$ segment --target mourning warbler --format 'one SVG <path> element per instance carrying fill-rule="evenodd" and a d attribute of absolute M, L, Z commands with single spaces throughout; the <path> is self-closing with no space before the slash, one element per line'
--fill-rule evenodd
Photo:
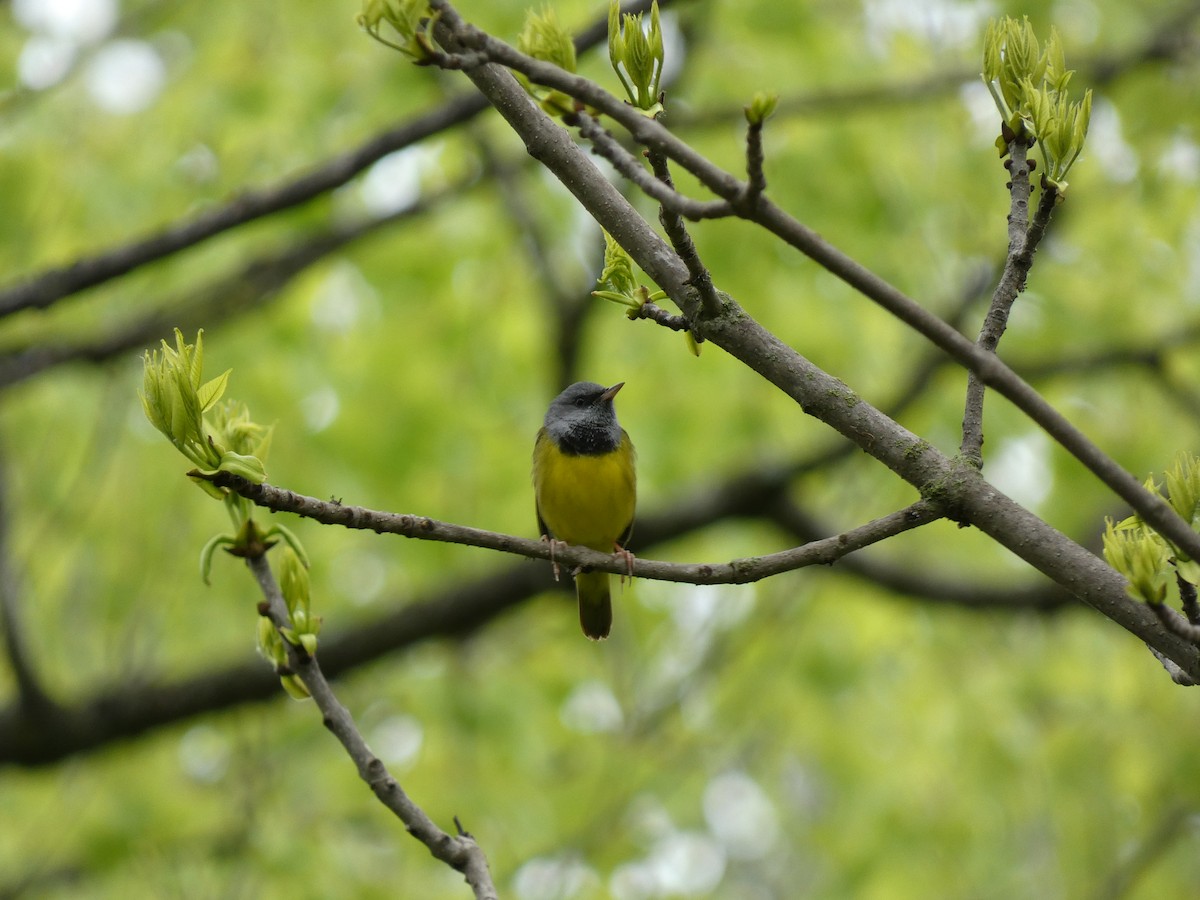
<path fill-rule="evenodd" d="M 627 553 L 623 547 L 632 529 L 636 499 L 635 453 L 630 438 L 618 423 L 612 401 L 624 382 L 606 388 L 593 382 L 579 382 L 568 387 L 552 401 L 534 445 L 533 476 L 537 516 L 541 534 L 547 538 L 606 552 Z M 608 573 L 583 568 L 574 575 L 583 634 L 596 641 L 609 636 L 612 614 Z"/>

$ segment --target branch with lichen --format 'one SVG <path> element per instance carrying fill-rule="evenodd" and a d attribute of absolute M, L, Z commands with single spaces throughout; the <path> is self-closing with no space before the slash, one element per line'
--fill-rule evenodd
<path fill-rule="evenodd" d="M 1066 88 L 1075 72 L 1066 68 L 1063 47 L 1055 29 L 1043 51 L 1026 16 L 1022 22 L 1011 18 L 991 21 L 984 38 L 983 78 L 1002 117 L 1001 134 L 996 143 L 1009 176 L 1008 254 L 976 343 L 982 351 L 994 353 L 1006 330 L 1013 305 L 1025 286 L 1036 250 L 1045 233 L 1055 206 L 1066 198 L 1066 176 L 1082 150 L 1090 121 L 1091 91 L 1076 103 L 1067 99 Z M 982 468 L 984 385 L 975 373 L 969 373 L 960 452 L 974 466 Z M 1028 215 L 1032 189 L 1031 174 L 1038 165 L 1026 152 L 1034 142 L 1040 147 L 1042 160 L 1041 197 L 1032 223 Z"/>

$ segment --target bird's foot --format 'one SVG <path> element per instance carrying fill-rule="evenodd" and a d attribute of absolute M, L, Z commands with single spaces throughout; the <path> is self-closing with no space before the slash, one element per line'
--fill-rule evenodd
<path fill-rule="evenodd" d="M 557 540 L 546 534 L 541 535 L 541 542 L 548 543 L 551 563 L 555 581 L 558 582 L 560 579 L 561 568 L 555 558 L 556 550 L 560 547 L 565 547 L 569 545 L 566 542 Z"/>
<path fill-rule="evenodd" d="M 635 559 L 635 555 L 614 541 L 614 555 L 623 559 L 625 564 L 626 572 L 620 575 L 621 583 L 623 585 L 627 576 L 632 582 L 633 574 L 633 564 Z"/>

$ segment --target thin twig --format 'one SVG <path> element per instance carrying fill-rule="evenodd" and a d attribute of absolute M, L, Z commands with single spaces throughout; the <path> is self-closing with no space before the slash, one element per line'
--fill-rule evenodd
<path fill-rule="evenodd" d="M 671 244 L 688 270 L 690 284 L 698 291 L 704 315 L 717 316 L 721 309 L 721 300 L 714 286 L 710 272 L 701 260 L 697 249 L 678 210 L 667 205 L 661 205 L 659 219 Z M 675 188 L 667 158 L 657 151 L 649 150 L 648 155 L 655 178 L 674 192 Z"/>
<path fill-rule="evenodd" d="M 469 834 L 451 835 L 441 830 L 417 804 L 412 801 L 381 760 L 371 751 L 348 710 L 336 697 L 321 670 L 318 660 L 284 638 L 291 668 L 304 684 L 323 717 L 323 723 L 339 741 L 355 764 L 360 776 L 380 801 L 402 821 L 409 832 L 429 849 L 433 856 L 462 873 L 479 900 L 494 900 L 498 898 L 483 851 Z M 259 609 L 281 630 L 292 626 L 287 606 L 265 556 L 259 555 L 246 560 L 265 598 Z"/>
<path fill-rule="evenodd" d="M 853 574 L 891 594 L 910 597 L 923 604 L 943 604 L 971 610 L 1002 609 L 1011 610 L 1015 608 L 1049 613 L 1078 605 L 1074 597 L 1054 583 L 1038 582 L 1023 586 L 1008 584 L 989 584 L 972 577 L 954 578 L 915 564 L 896 564 L 865 554 L 855 554 L 839 562 L 838 571 Z M 766 511 L 768 518 L 795 540 L 809 541 L 829 532 L 824 524 L 798 506 L 786 492 L 779 491 Z"/>
<path fill-rule="evenodd" d="M 1029 226 L 1028 208 L 1031 189 L 1028 147 L 1022 138 L 1009 141 L 1009 156 L 1004 165 L 1009 172 L 1010 210 L 1008 216 L 1008 249 L 1005 266 L 992 297 L 991 303 L 975 345 L 985 353 L 994 353 L 1006 330 L 1011 310 L 1020 292 L 1024 290 L 1036 243 L 1044 233 L 1053 205 L 1044 206 L 1045 219 L 1035 233 Z M 985 385 L 974 372 L 969 372 L 962 427 L 961 456 L 977 468 L 982 468 L 983 420 Z"/>
<path fill-rule="evenodd" d="M 691 325 L 684 316 L 670 313 L 651 302 L 646 302 L 637 309 L 629 312 L 630 319 L 645 319 L 674 331 L 684 332 L 691 330 Z"/>
<path fill-rule="evenodd" d="M 764 120 L 757 119 L 748 123 L 746 139 L 747 181 L 745 200 L 738 206 L 752 206 L 765 191 L 767 184 L 764 169 L 765 157 L 762 138 L 763 134 Z"/>
<path fill-rule="evenodd" d="M 1200 625 L 1194 624 L 1178 611 L 1164 603 L 1151 603 L 1147 604 L 1164 626 L 1172 633 L 1195 645 L 1200 645 Z"/>
<path fill-rule="evenodd" d="M 569 118 L 568 124 L 577 124 L 581 136 L 588 140 L 598 154 L 645 193 L 665 208 L 693 220 L 728 217 L 733 212 L 731 204 L 725 201 L 698 201 L 677 192 L 672 185 L 652 176 L 634 156 L 626 149 L 593 117 L 584 112 L 579 112 Z"/>
<path fill-rule="evenodd" d="M 194 470 L 191 474 L 233 491 L 267 509 L 293 513 L 325 524 L 425 540 L 477 547 L 538 559 L 553 560 L 562 565 L 587 568 L 655 580 L 696 584 L 745 584 L 812 565 L 829 565 L 847 554 L 942 517 L 934 505 L 921 502 L 826 539 L 815 541 L 786 551 L 722 563 L 673 563 L 637 558 L 631 562 L 621 554 L 609 554 L 577 546 L 551 546 L 546 542 L 439 521 L 428 517 L 392 513 L 318 499 L 266 484 L 255 484 L 225 471 L 206 476 Z"/>

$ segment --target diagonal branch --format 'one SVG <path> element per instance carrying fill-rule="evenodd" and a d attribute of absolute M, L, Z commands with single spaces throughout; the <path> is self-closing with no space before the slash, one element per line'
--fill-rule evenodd
<path fill-rule="evenodd" d="M 1044 583 L 1016 586 L 1011 584 L 989 585 L 970 579 L 953 579 L 917 565 L 900 566 L 875 559 L 865 554 L 857 554 L 840 561 L 838 571 L 856 576 L 866 583 L 884 589 L 890 593 L 909 597 L 924 603 L 947 604 L 974 610 L 1019 608 L 1044 612 L 1052 612 L 1076 605 L 1075 599 L 1058 585 Z M 810 541 L 829 531 L 822 523 L 791 501 L 785 493 L 777 493 L 775 501 L 766 512 L 769 519 L 798 541 Z"/>
<path fill-rule="evenodd" d="M 524 141 L 529 152 L 547 167 L 697 325 L 699 332 L 768 380 L 810 414 L 827 423 L 948 510 L 953 517 L 976 526 L 1079 597 L 1162 652 L 1190 673 L 1200 674 L 1198 650 L 1168 633 L 1152 614 L 1123 594 L 1123 579 L 1099 559 L 996 490 L 970 467 L 950 459 L 884 415 L 759 325 L 730 298 L 725 297 L 721 316 L 705 319 L 680 259 L 583 155 L 567 134 L 535 106 L 509 72 L 491 63 L 465 72 Z M 1200 554 L 1200 537 L 1160 498 L 1154 497 L 992 354 L 983 353 L 954 329 L 764 199 L 745 215 L 795 246 L 907 322 L 1010 399 L 1123 497 L 1153 526 L 1187 552 Z M 653 148 L 659 147 L 689 170 L 719 175 L 702 181 L 718 186 L 718 195 L 735 202 L 741 185 L 652 121 L 605 99 L 606 93 L 575 76 L 532 62 L 509 48 L 503 51 L 528 73 L 536 67 L 538 81 L 558 78 L 554 86 L 612 115 Z M 480 44 L 477 30 L 467 28 L 448 2 L 433 0 L 440 13 L 438 41 L 453 50 L 469 41 L 472 48 Z"/>
<path fill-rule="evenodd" d="M 498 900 L 485 855 L 473 837 L 459 828 L 459 834 L 454 836 L 442 831 L 408 795 L 379 758 L 371 751 L 348 710 L 334 694 L 316 658 L 287 640 L 285 635 L 284 640 L 290 666 L 303 683 L 323 717 L 323 723 L 342 745 L 356 766 L 360 777 L 371 789 L 381 803 L 398 817 L 413 836 L 427 847 L 433 856 L 463 874 L 479 900 Z M 292 625 L 286 602 L 264 554 L 246 559 L 265 599 L 259 608 L 281 632 Z"/>
<path fill-rule="evenodd" d="M 934 314 L 763 197 L 753 198 L 744 182 L 721 169 L 655 121 L 623 103 L 591 81 L 525 55 L 463 21 L 447 0 L 431 0 L 431 7 L 439 11 L 439 42 L 450 47 L 480 51 L 500 63 L 469 67 L 465 72 L 525 141 L 530 153 L 548 167 L 694 322 L 701 313 L 679 261 L 658 236 L 646 231 L 644 222 L 615 189 L 603 190 L 576 147 L 562 145 L 561 130 L 530 102 L 526 93 L 502 67 L 510 67 L 538 83 L 567 93 L 618 121 L 637 141 L 679 163 L 719 197 L 733 204 L 743 218 L 761 225 L 917 331 L 1014 404 L 1128 504 L 1153 528 L 1195 558 L 1200 558 L 1200 537 L 1163 499 L 1146 490 L 1140 481 L 1122 468 L 996 356 L 981 349 Z M 722 319 L 744 335 L 759 327 L 730 299 Z M 702 337 L 713 339 L 709 326 L 695 329 Z M 769 352 L 756 338 L 754 352 Z M 742 360 L 754 367 L 758 361 L 750 357 Z M 834 378 L 838 393 L 847 388 Z M 775 344 L 773 336 L 762 334 L 763 338 Z M 778 372 L 781 359 L 770 367 Z"/>
<path fill-rule="evenodd" d="M 303 204 L 345 184 L 381 158 L 473 118 L 489 106 L 480 95 L 472 93 L 450 99 L 437 108 L 376 135 L 360 145 L 301 174 L 265 188 L 245 192 L 228 203 L 192 218 L 185 218 L 117 246 L 32 275 L 0 289 L 0 318 L 24 309 L 43 309 L 70 295 L 107 282 L 136 269 L 199 244 L 231 229 Z M 607 35 L 607 16 L 601 16 L 580 32 L 576 40 L 577 53 L 603 42 Z M 629 12 L 649 9 L 649 0 L 638 0 L 628 6 Z"/>
<path fill-rule="evenodd" d="M 0 318 L 24 309 L 43 309 L 72 294 L 105 283 L 142 266 L 197 245 L 217 235 L 253 221 L 301 205 L 345 183 L 384 156 L 469 119 L 487 107 L 478 96 L 464 95 L 451 100 L 434 110 L 376 136 L 357 147 L 301 175 L 274 186 L 244 193 L 225 205 L 96 254 L 32 276 L 0 290 Z"/>
<path fill-rule="evenodd" d="M 624 147 L 593 117 L 581 112 L 570 118 L 577 124 L 581 135 L 591 143 L 598 154 L 612 164 L 615 169 L 649 196 L 671 212 L 695 220 L 726 217 L 733 214 L 733 207 L 727 201 L 697 201 L 678 192 L 671 183 L 663 181 L 647 172 L 637 158 Z"/>
<path fill-rule="evenodd" d="M 253 310 L 273 300 L 296 276 L 349 244 L 390 225 L 424 213 L 444 199 L 469 187 L 473 178 L 463 179 L 384 216 L 339 224 L 310 235 L 281 250 L 265 253 L 236 271 L 185 294 L 157 304 L 158 308 L 109 327 L 107 332 L 80 340 L 55 343 L 43 341 L 0 353 L 0 388 L 12 386 L 55 366 L 72 361 L 102 362 L 119 354 L 153 344 L 173 328 L 210 327 L 225 317 Z"/>

